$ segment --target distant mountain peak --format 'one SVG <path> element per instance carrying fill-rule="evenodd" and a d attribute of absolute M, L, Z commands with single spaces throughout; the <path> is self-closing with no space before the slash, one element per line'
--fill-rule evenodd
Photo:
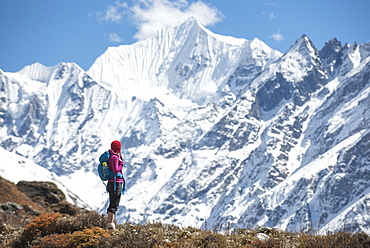
<path fill-rule="evenodd" d="M 232 45 L 236 45 L 240 46 L 249 41 L 243 38 L 236 38 L 231 36 L 227 36 L 214 33 L 202 25 L 199 21 L 194 18 L 196 21 L 198 26 L 203 30 L 209 35 L 222 42 L 227 43 Z"/>
<path fill-rule="evenodd" d="M 320 53 L 320 57 L 324 59 L 327 59 L 334 54 L 335 57 L 342 49 L 343 48 L 340 41 L 339 41 L 335 38 L 334 38 L 325 43 L 324 47 L 321 49 Z"/>
<path fill-rule="evenodd" d="M 144 87 L 152 89 L 145 93 L 145 97 L 160 88 L 174 92 L 180 98 L 185 98 L 201 104 L 218 98 L 218 94 L 222 91 L 219 87 L 223 87 L 228 74 L 233 72 L 245 49 L 245 45 L 250 43 L 245 39 L 240 39 L 232 37 L 219 35 L 213 33 L 201 25 L 199 21 L 194 18 L 190 18 L 177 27 L 163 29 L 147 39 L 128 46 L 111 47 L 99 57 L 88 71 L 92 78 L 116 92 L 125 91 L 127 95 L 136 87 L 135 93 L 139 92 L 144 93 L 140 88 Z M 225 70 L 227 68 L 220 68 L 221 64 L 227 65 L 228 70 L 227 74 L 218 74 Z M 217 68 L 215 72 L 209 73 Z"/>
<path fill-rule="evenodd" d="M 307 53 L 308 53 L 307 55 L 313 56 L 317 56 L 318 52 L 318 51 L 310 39 L 306 35 L 302 35 L 302 37 L 301 38 L 296 40 L 295 44 L 288 50 L 286 54 L 292 53 L 293 52 L 297 52 L 303 55 Z"/>
<path fill-rule="evenodd" d="M 321 59 L 319 57 L 319 52 L 315 47 L 310 39 L 304 34 L 301 38 L 296 40 L 295 44 L 291 46 L 289 50 L 282 56 L 279 62 L 279 67 L 278 69 L 286 79 L 292 82 L 298 82 L 303 80 L 303 79 L 312 68 L 317 68 L 321 71 L 324 71 Z M 319 72 L 322 74 L 325 72 Z"/>
<path fill-rule="evenodd" d="M 36 81 L 45 82 L 49 81 L 51 79 L 61 79 L 62 76 L 67 74 L 69 70 L 76 70 L 83 71 L 81 67 L 76 64 L 71 62 L 69 63 L 62 62 L 54 66 L 46 66 L 40 63 L 36 62 L 36 63 L 29 65 L 28 65 L 21 69 L 18 73 L 21 75 L 25 75 L 29 77 L 31 79 Z"/>
<path fill-rule="evenodd" d="M 342 52 L 343 48 L 340 41 L 339 41 L 335 38 L 332 39 L 325 43 L 324 47 L 319 51 L 319 55 L 325 65 L 326 70 L 330 78 L 331 77 L 335 77 L 337 73 L 337 69 L 341 66 L 343 53 Z"/>

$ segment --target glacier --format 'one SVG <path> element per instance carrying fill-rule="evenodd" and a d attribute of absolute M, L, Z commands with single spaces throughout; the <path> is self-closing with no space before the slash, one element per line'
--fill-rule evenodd
<path fill-rule="evenodd" d="M 193 17 L 176 27 L 163 29 L 151 37 L 133 44 L 108 48 L 85 73 L 76 63 L 63 63 L 50 67 L 35 63 L 15 73 L 0 71 L 0 133 L 1 153 L 10 153 L 32 161 L 54 174 L 51 180 L 56 180 L 81 200 L 74 203 L 105 213 L 108 196 L 96 172 L 99 155 L 108 149 L 112 140 L 119 139 L 123 145 L 127 190 L 121 201 L 116 221 L 141 223 L 157 221 L 185 226 L 229 226 L 237 228 L 247 228 L 261 226 L 276 227 L 291 231 L 337 231 L 342 230 L 370 232 L 370 155 L 368 150 L 370 139 L 370 55 L 370 44 L 342 44 L 334 38 L 319 51 L 307 36 L 303 35 L 284 54 L 269 47 L 259 39 L 248 40 L 215 34 L 205 28 Z M 2 176 L 10 176 L 11 172 L 4 173 L 6 164 L 2 163 L 0 169 Z M 18 178 L 10 177 L 14 181 L 27 178 L 27 174 L 20 173 Z"/>

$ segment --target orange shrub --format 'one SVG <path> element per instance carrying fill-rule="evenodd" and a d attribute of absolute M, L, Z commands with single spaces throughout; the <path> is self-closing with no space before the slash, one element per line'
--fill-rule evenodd
<path fill-rule="evenodd" d="M 53 234 L 46 236 L 43 238 L 38 242 L 33 242 L 36 243 L 40 243 L 31 247 L 38 248 L 64 248 L 68 245 L 72 238 L 72 235 L 70 234 Z"/>
<path fill-rule="evenodd" d="M 18 242 L 18 245 L 24 246 L 31 241 L 39 237 L 41 237 L 49 235 L 54 233 L 57 229 L 56 225 L 58 221 L 62 216 L 60 213 L 48 213 L 37 217 L 30 222 L 30 223 L 25 226 L 25 228 L 22 233 Z"/>
<path fill-rule="evenodd" d="M 91 247 L 95 247 L 99 244 L 99 240 L 102 238 L 106 238 L 110 236 L 110 234 L 105 230 L 101 228 L 97 227 L 93 227 L 90 229 L 85 229 L 82 231 L 77 231 L 72 234 L 72 238 L 69 243 L 67 247 L 73 248 L 78 247 L 76 248 Z"/>

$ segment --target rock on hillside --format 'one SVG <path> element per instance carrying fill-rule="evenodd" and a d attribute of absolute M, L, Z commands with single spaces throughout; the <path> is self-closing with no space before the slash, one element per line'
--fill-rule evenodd
<path fill-rule="evenodd" d="M 16 184 L 18 189 L 27 195 L 31 200 L 47 210 L 47 212 L 56 212 L 65 213 L 70 215 L 74 215 L 81 210 L 75 206 L 67 202 L 65 195 L 62 190 L 59 189 L 54 183 L 50 182 L 38 182 L 34 181 L 30 182 L 25 181 L 21 181 Z"/>
<path fill-rule="evenodd" d="M 29 197 L 18 189 L 15 184 L 1 177 L 0 178 L 0 192 L 1 190 L 0 199 L 0 222 L 7 223 L 10 221 L 13 223 L 20 223 L 27 222 L 34 217 L 41 214 L 46 213 L 45 209 L 36 203 L 32 201 Z"/>
<path fill-rule="evenodd" d="M 53 182 L 32 182 L 20 181 L 17 185 L 1 177 L 0 178 L 0 221 L 4 223 L 24 223 L 41 214 L 51 212 L 59 212 L 65 214 L 73 215 L 85 211 L 65 201 L 65 195 Z"/>

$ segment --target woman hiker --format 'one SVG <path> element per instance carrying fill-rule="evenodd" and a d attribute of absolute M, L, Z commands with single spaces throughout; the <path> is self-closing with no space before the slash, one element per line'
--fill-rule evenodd
<path fill-rule="evenodd" d="M 112 178 L 108 180 L 107 189 L 109 193 L 109 206 L 107 210 L 108 216 L 108 229 L 115 229 L 114 218 L 120 202 L 124 180 L 122 172 L 122 168 L 124 164 L 121 153 L 121 143 L 116 140 L 111 143 L 111 148 L 109 151 L 110 155 L 109 160 L 109 166 L 115 175 L 117 175 L 116 179 Z M 116 180 L 116 182 L 113 181 Z"/>

